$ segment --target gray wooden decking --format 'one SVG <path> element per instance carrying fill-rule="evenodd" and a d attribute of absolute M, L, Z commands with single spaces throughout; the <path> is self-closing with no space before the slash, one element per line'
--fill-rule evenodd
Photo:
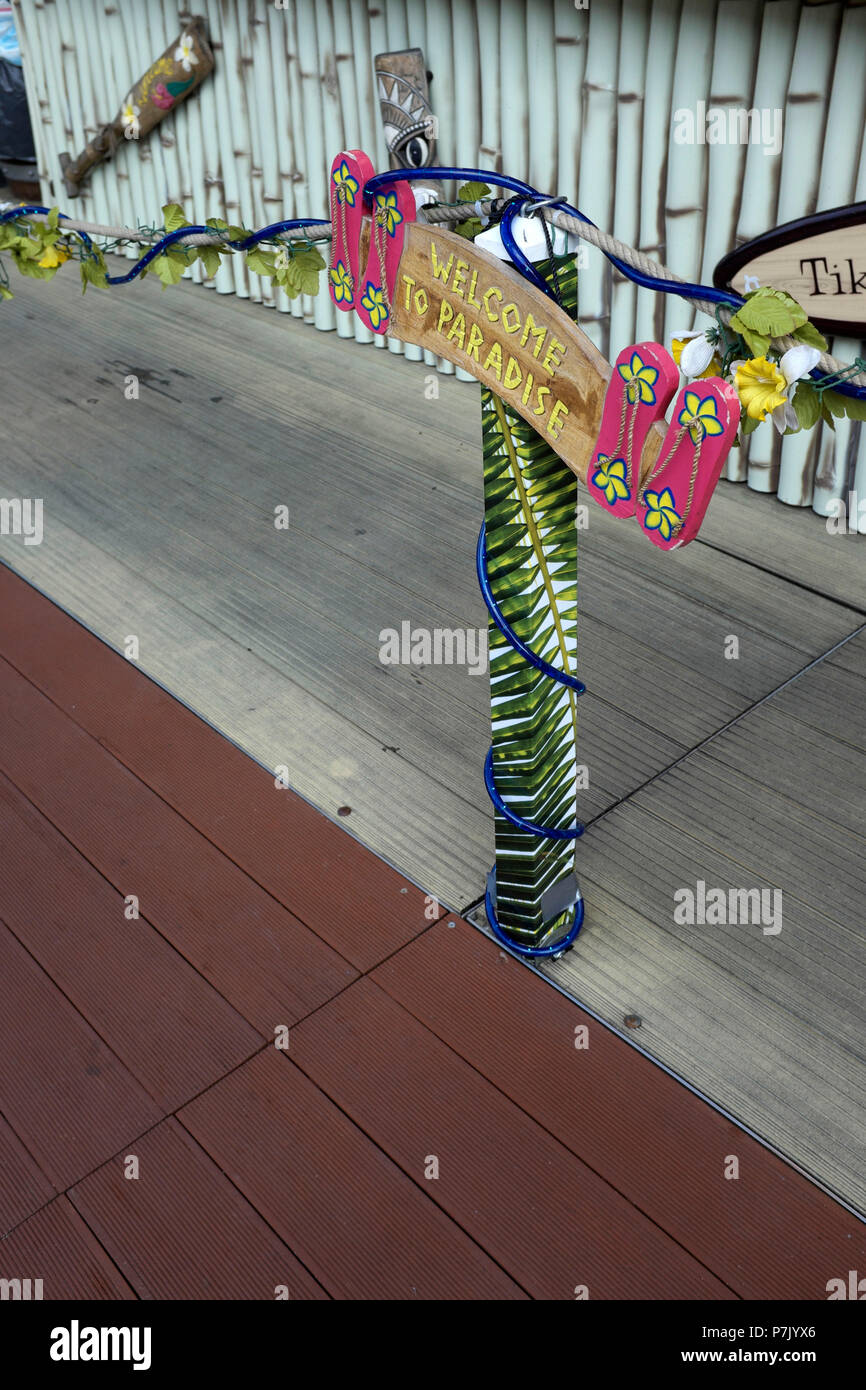
<path fill-rule="evenodd" d="M 163 294 L 154 282 L 82 297 L 70 267 L 48 285 L 15 279 L 16 298 L 2 307 L 4 354 L 0 495 L 45 498 L 45 539 L 40 547 L 0 536 L 0 558 L 118 649 L 137 635 L 141 667 L 269 768 L 287 765 L 292 786 L 341 824 L 451 908 L 466 909 L 479 898 L 492 855 L 492 819 L 480 772 L 489 737 L 486 677 L 456 666 L 382 666 L 378 656 L 382 628 L 484 626 L 472 559 L 482 503 L 478 390 L 423 367 L 186 284 Z M 863 1211 L 866 1207 L 864 1136 L 864 747 L 866 671 L 866 538 L 830 534 L 816 517 L 722 483 L 698 543 L 667 556 L 654 550 L 632 523 L 617 523 L 591 504 L 589 529 L 581 534 L 580 589 L 581 759 L 590 769 L 582 816 L 594 823 L 577 850 L 588 921 L 576 950 L 547 969 L 554 981 L 620 1029 L 629 1013 L 644 1020 L 633 1039 Z M 676 925 L 673 893 L 702 879 L 709 887 L 781 889 L 783 917 L 778 936 L 753 926 Z M 290 529 L 275 529 L 274 508 L 290 507 Z M 140 378 L 140 399 L 124 399 L 127 375 Z M 739 638 L 738 658 L 725 657 L 728 637 Z"/>

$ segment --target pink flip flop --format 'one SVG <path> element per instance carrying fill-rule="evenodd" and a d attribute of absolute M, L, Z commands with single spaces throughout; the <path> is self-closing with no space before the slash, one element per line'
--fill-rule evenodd
<path fill-rule="evenodd" d="M 617 358 L 605 398 L 601 427 L 587 475 L 587 487 L 594 499 L 617 517 L 633 516 L 635 511 L 642 449 L 651 425 L 663 417 L 679 381 L 679 372 L 673 359 L 662 345 L 646 342 L 625 349 Z"/>
<path fill-rule="evenodd" d="M 656 465 L 639 492 L 636 511 L 641 528 L 658 547 L 669 550 L 689 542 L 697 535 L 738 426 L 740 415 L 739 397 L 734 387 L 717 377 L 693 382 L 680 393 Z"/>
<path fill-rule="evenodd" d="M 339 153 L 332 163 L 329 184 L 332 233 L 328 286 L 332 301 L 339 310 L 347 312 L 355 308 L 360 297 L 357 293 L 360 274 L 360 248 L 362 224 L 364 213 L 363 187 L 375 172 L 372 162 L 362 150 L 350 150 Z"/>
<path fill-rule="evenodd" d="M 360 282 L 355 308 L 363 323 L 374 332 L 382 336 L 390 330 L 391 308 L 397 289 L 397 273 L 404 246 L 405 234 L 408 224 L 415 220 L 416 210 L 415 200 L 408 183 L 401 181 L 389 189 L 374 195 L 370 228 L 368 261 Z"/>

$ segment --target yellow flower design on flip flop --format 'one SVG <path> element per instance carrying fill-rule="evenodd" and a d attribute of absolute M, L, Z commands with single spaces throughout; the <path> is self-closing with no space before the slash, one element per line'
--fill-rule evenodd
<path fill-rule="evenodd" d="M 736 375 L 736 385 L 742 403 L 749 417 L 760 421 L 779 406 L 786 403 L 788 382 L 779 367 L 765 358 L 754 358 L 737 366 Z"/>
<path fill-rule="evenodd" d="M 383 289 L 368 281 L 361 303 L 368 314 L 373 328 L 377 328 L 390 316 L 385 300 Z"/>
<path fill-rule="evenodd" d="M 338 261 L 336 266 L 332 267 L 329 273 L 335 300 L 339 302 L 352 303 L 352 282 L 351 277 L 343 261 Z"/>
<path fill-rule="evenodd" d="M 397 195 L 394 191 L 385 195 L 376 195 L 377 217 L 380 222 L 385 228 L 389 236 L 394 236 L 398 225 L 404 220 L 403 215 L 399 210 L 397 204 Z"/>
<path fill-rule="evenodd" d="M 654 387 L 659 375 L 658 369 L 644 363 L 635 351 L 628 363 L 620 364 L 617 369 L 621 377 L 627 384 L 626 393 L 630 402 L 639 401 L 646 404 L 654 404 L 656 399 Z"/>
<path fill-rule="evenodd" d="M 658 530 L 665 541 L 670 540 L 674 532 L 674 528 L 682 525 L 682 519 L 677 511 L 674 496 L 668 487 L 660 493 L 648 490 L 645 494 L 645 502 L 647 510 L 643 525 L 649 530 Z"/>
<path fill-rule="evenodd" d="M 705 435 L 712 436 L 723 434 L 724 424 L 718 417 L 716 399 L 711 396 L 701 398 L 697 392 L 686 390 L 685 395 L 685 404 L 678 417 L 678 424 L 688 427 L 693 443 L 698 444 Z"/>
<path fill-rule="evenodd" d="M 351 175 L 347 164 L 344 160 L 339 167 L 333 171 L 332 178 L 337 190 L 338 196 L 350 207 L 355 207 L 355 198 L 359 189 L 358 181 Z"/>
<path fill-rule="evenodd" d="M 613 505 L 616 500 L 627 500 L 631 494 L 627 481 L 627 473 L 625 461 L 622 457 L 612 458 L 608 455 L 598 454 L 598 466 L 592 478 L 593 484 L 605 493 L 606 499 L 609 505 Z"/>

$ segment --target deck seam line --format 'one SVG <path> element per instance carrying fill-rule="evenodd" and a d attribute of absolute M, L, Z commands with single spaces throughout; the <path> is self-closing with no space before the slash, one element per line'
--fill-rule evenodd
<path fill-rule="evenodd" d="M 587 820 L 587 827 L 595 824 L 675 768 L 731 729 L 748 716 L 830 657 L 835 652 L 866 631 L 866 622 L 854 631 L 848 634 L 824 652 L 812 659 L 808 663 L 766 694 L 757 699 L 741 712 L 664 768 L 654 774 L 594 817 Z"/>
<path fill-rule="evenodd" d="M 866 618 L 866 609 L 854 602 L 825 592 L 801 581 L 761 564 L 757 561 L 728 550 L 724 546 L 706 539 L 697 538 L 700 545 L 746 565 L 761 573 L 771 575 L 801 590 L 851 611 Z"/>

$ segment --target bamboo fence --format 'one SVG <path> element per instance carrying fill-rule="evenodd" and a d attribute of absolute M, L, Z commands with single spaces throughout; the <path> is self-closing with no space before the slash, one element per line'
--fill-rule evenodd
<path fill-rule="evenodd" d="M 372 72 L 375 52 L 421 46 L 431 71 L 440 163 L 497 168 L 574 201 L 597 224 L 660 259 L 685 278 L 707 280 L 722 253 L 783 221 L 866 197 L 864 162 L 866 7 L 851 0 L 813 5 L 802 0 L 593 0 L 583 9 L 568 0 L 264 0 L 92 0 L 15 0 L 44 199 L 66 205 L 58 164 L 60 152 L 77 153 L 113 113 L 136 79 L 193 12 L 206 15 L 217 62 L 214 75 L 150 135 L 95 170 L 73 212 L 102 223 L 158 223 L 161 204 L 177 200 L 197 219 L 214 216 L 256 227 L 281 217 L 326 215 L 329 159 L 342 146 L 365 148 L 380 169 L 389 164 Z M 727 465 L 727 477 L 823 515 L 851 489 L 866 497 L 866 437 L 860 425 L 839 420 L 835 435 L 824 427 L 781 441 L 767 425 Z M 611 359 L 628 343 L 707 323 L 682 300 L 634 290 L 594 248 L 585 248 L 580 281 L 580 322 Z M 675 113 L 701 103 L 781 111 L 783 139 L 779 156 L 767 155 L 759 144 L 680 144 L 674 139 Z M 336 314 L 326 295 L 292 301 L 249 274 L 239 257 L 227 258 L 211 286 L 218 293 L 235 293 L 365 343 L 373 336 L 353 316 Z M 390 341 L 389 348 L 453 373 L 455 369 L 431 353 Z M 865 350 L 859 341 L 838 338 L 830 347 L 844 361 Z"/>

